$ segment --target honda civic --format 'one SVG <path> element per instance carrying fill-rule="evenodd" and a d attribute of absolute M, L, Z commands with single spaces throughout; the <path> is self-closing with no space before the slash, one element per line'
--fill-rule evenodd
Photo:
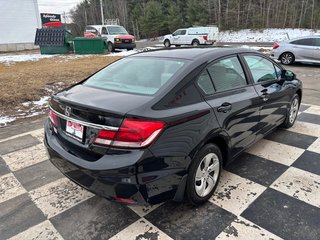
<path fill-rule="evenodd" d="M 45 124 L 45 144 L 49 153 L 51 162 L 67 177 L 84 188 L 109 200 L 131 204 L 155 204 L 168 200 L 182 201 L 187 200 L 194 205 L 202 204 L 212 196 L 217 186 L 222 168 L 236 158 L 246 149 L 278 127 L 290 128 L 296 120 L 302 96 L 302 84 L 293 72 L 286 70 L 268 57 L 258 52 L 246 49 L 186 48 L 177 49 L 173 48 L 140 53 L 126 57 L 113 63 L 82 81 L 53 95 L 49 103 L 49 117 Z"/>

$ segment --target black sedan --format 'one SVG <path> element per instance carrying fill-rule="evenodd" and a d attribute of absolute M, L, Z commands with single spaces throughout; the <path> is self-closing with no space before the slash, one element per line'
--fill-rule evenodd
<path fill-rule="evenodd" d="M 99 71 L 81 82 L 54 95 L 50 102 L 49 118 L 45 125 L 45 143 L 49 153 L 51 162 L 66 176 L 86 189 L 110 200 L 128 203 L 155 204 L 171 199 L 178 201 L 187 199 L 194 205 L 202 204 L 210 198 L 217 186 L 222 168 L 250 146 L 279 126 L 290 128 L 296 120 L 302 96 L 302 84 L 292 72 L 286 70 L 269 58 L 257 52 L 244 49 L 226 49 L 190 48 L 152 51 L 134 55 L 121 59 Z"/>

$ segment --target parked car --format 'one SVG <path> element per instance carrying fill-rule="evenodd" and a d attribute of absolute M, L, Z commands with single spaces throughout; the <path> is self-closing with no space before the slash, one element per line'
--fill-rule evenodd
<path fill-rule="evenodd" d="M 165 47 L 169 47 L 172 45 L 178 46 L 185 45 L 191 45 L 195 46 L 208 44 L 212 45 L 213 43 L 217 41 L 218 37 L 219 31 L 218 27 L 214 26 L 210 26 L 208 27 L 196 27 L 181 29 L 176 30 L 174 33 L 164 36 L 164 38 L 163 42 Z"/>
<path fill-rule="evenodd" d="M 135 42 L 135 38 L 133 35 L 129 35 L 125 28 L 123 26 L 115 25 L 90 25 L 85 28 L 84 35 L 84 37 L 92 38 L 95 37 L 100 37 L 104 39 L 105 45 L 110 53 L 111 52 L 112 52 L 116 49 L 124 49 L 131 50 L 135 48 L 136 46 Z"/>
<path fill-rule="evenodd" d="M 51 162 L 66 176 L 88 190 L 110 200 L 128 203 L 155 204 L 171 199 L 181 201 L 186 197 L 194 205 L 202 204 L 210 198 L 217 186 L 222 168 L 246 149 L 280 125 L 286 128 L 292 127 L 296 119 L 302 95 L 302 84 L 292 72 L 288 71 L 267 57 L 255 51 L 244 49 L 212 49 L 204 48 L 174 49 L 144 52 L 121 59 L 99 71 L 85 80 L 54 95 L 49 103 L 49 118 L 45 125 L 45 137 L 44 141 L 49 153 Z"/>
<path fill-rule="evenodd" d="M 275 42 L 274 45 L 271 56 L 275 59 L 280 61 L 282 64 L 287 65 L 297 62 L 320 63 L 320 36 L 310 36 L 308 37 L 299 38 L 279 43 Z"/>

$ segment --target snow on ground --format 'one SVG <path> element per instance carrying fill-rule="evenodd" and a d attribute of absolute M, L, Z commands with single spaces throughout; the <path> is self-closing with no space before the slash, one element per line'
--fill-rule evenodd
<path fill-rule="evenodd" d="M 1 54 L 0 57 L 0 63 L 9 63 L 16 62 L 33 61 L 37 61 L 44 58 L 50 58 L 56 56 L 54 55 L 50 55 L 32 54 L 16 54 L 12 53 L 14 54 Z"/>
<path fill-rule="evenodd" d="M 9 123 L 15 121 L 16 119 L 15 117 L 1 116 L 0 117 L 0 127 L 4 127 L 5 126 Z"/>
<path fill-rule="evenodd" d="M 315 31 L 311 29 L 293 29 L 288 28 L 284 29 L 265 29 L 260 31 L 256 30 L 246 29 L 238 31 L 220 31 L 219 36 L 218 42 L 268 42 L 281 41 L 295 38 L 300 37 L 313 35 L 320 34 L 320 31 Z"/>

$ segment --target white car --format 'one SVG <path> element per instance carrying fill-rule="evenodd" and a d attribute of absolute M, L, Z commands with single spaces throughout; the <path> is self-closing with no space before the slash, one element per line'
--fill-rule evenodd
<path fill-rule="evenodd" d="M 196 27 L 181 29 L 176 30 L 174 33 L 167 35 L 164 36 L 163 43 L 165 47 L 169 47 L 172 45 L 178 46 L 185 45 L 191 45 L 195 46 L 207 44 L 212 44 L 217 41 L 218 37 L 219 31 L 218 27 L 214 26 L 211 26 L 207 27 Z"/>
<path fill-rule="evenodd" d="M 101 37 L 103 39 L 108 50 L 110 52 L 114 51 L 114 49 L 124 49 L 131 50 L 136 47 L 135 41 L 135 37 L 133 35 L 129 35 L 125 28 L 123 26 L 115 25 L 88 25 L 90 26 L 86 26 L 84 33 L 84 37 L 91 38 L 97 37 Z"/>
<path fill-rule="evenodd" d="M 279 60 L 282 64 L 287 65 L 297 62 L 320 63 L 320 36 L 307 36 L 309 37 L 298 38 L 286 41 L 279 43 L 275 42 L 271 55 L 272 59 Z"/>

